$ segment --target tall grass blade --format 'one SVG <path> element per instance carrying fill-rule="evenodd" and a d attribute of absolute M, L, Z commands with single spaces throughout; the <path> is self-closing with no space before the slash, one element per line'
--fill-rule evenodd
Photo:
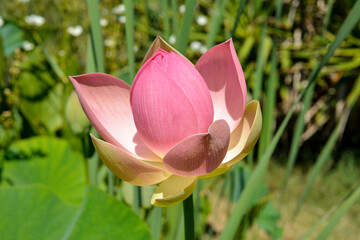
<path fill-rule="evenodd" d="M 324 20 L 323 27 L 323 31 L 327 30 L 328 25 L 329 23 L 333 8 L 334 2 L 334 0 L 329 0 L 328 3 L 328 5 L 326 13 Z"/>
<path fill-rule="evenodd" d="M 149 214 L 149 216 L 147 219 L 147 223 L 150 229 L 150 231 L 152 234 L 152 239 L 155 240 L 160 240 L 161 235 L 162 223 L 163 208 L 154 206 Z"/>
<path fill-rule="evenodd" d="M 177 35 L 176 43 L 177 49 L 180 53 L 185 54 L 189 38 L 190 30 L 191 30 L 191 26 L 194 16 L 196 1 L 194 0 L 186 0 L 185 5 L 185 12 L 183 17 L 182 18 L 182 22 L 180 31 L 178 37 Z"/>
<path fill-rule="evenodd" d="M 305 115 L 311 104 L 312 99 L 314 90 L 315 88 L 315 83 L 313 82 L 304 97 L 303 103 L 303 107 L 301 110 L 296 122 L 294 131 L 291 143 L 289 157 L 288 157 L 286 174 L 284 180 L 282 190 L 282 197 L 280 198 L 283 198 L 287 187 L 287 184 L 293 170 L 295 163 L 300 147 L 300 139 L 305 127 L 305 121 L 304 123 Z"/>
<path fill-rule="evenodd" d="M 277 66 L 277 59 L 276 54 L 277 44 L 275 43 L 273 47 L 272 53 L 271 64 L 271 68 L 270 75 L 266 92 L 266 103 L 264 109 L 263 125 L 262 130 L 261 136 L 259 140 L 259 145 L 258 156 L 262 156 L 262 155 L 269 144 L 271 140 L 273 133 L 273 124 L 276 96 L 277 71 L 276 73 Z"/>
<path fill-rule="evenodd" d="M 182 204 L 176 204 L 176 205 L 169 207 L 168 206 L 165 210 L 166 216 L 166 220 L 168 224 L 168 230 L 166 235 L 164 239 L 167 240 L 177 240 L 184 239 L 180 236 L 184 233 L 183 228 L 184 227 L 183 223 Z"/>
<path fill-rule="evenodd" d="M 343 204 L 346 199 L 350 196 L 353 191 L 349 192 L 351 193 L 346 194 L 346 196 L 342 198 L 325 213 L 310 229 L 302 236 L 300 240 L 305 240 L 309 238 L 315 231 L 316 230 L 329 219 L 330 216 L 338 209 L 341 204 Z"/>
<path fill-rule="evenodd" d="M 260 96 L 262 89 L 263 82 L 264 62 L 264 42 L 266 37 L 267 27 L 267 23 L 266 19 L 263 23 L 261 30 L 259 46 L 257 56 L 256 66 L 255 73 L 255 77 L 253 93 L 253 99 L 256 100 L 260 100 Z"/>
<path fill-rule="evenodd" d="M 281 0 L 276 0 L 276 20 L 278 24 L 280 22 L 283 8 L 283 2 L 285 1 Z"/>
<path fill-rule="evenodd" d="M 207 33 L 206 46 L 208 48 L 210 48 L 214 45 L 215 39 L 218 33 L 221 26 L 221 24 L 223 20 L 223 14 L 228 0 L 216 0 L 214 7 L 215 8 L 213 14 L 210 24 L 210 28 L 208 34 Z"/>
<path fill-rule="evenodd" d="M 295 131 L 293 136 L 291 148 L 288 163 L 287 171 L 284 183 L 283 194 L 286 187 L 286 183 L 292 171 L 296 158 L 299 149 L 298 148 L 300 137 L 303 131 L 304 125 L 303 119 L 306 111 L 310 105 L 309 101 L 311 101 L 312 93 L 314 91 L 315 85 L 314 83 L 308 83 L 311 87 L 305 97 L 304 102 L 304 108 L 301 112 L 299 116 L 296 124 Z M 360 1 L 358 0 L 354 5 L 351 11 L 345 20 L 340 29 L 333 43 L 329 47 L 327 52 L 322 61 L 318 66 L 324 65 L 330 59 L 334 52 L 360 19 L 360 15 L 358 15 L 356 11 L 360 11 Z M 322 68 L 316 67 L 312 72 L 310 76 L 310 80 L 316 76 Z"/>
<path fill-rule="evenodd" d="M 108 178 L 108 193 L 113 196 L 115 192 L 114 185 L 115 185 L 114 182 L 114 175 L 110 170 L 109 168 L 108 170 L 108 174 L 107 172 Z"/>
<path fill-rule="evenodd" d="M 162 11 L 164 26 L 164 36 L 167 41 L 169 40 L 170 32 L 170 24 L 169 17 L 168 12 L 169 14 L 168 7 L 168 0 L 161 0 Z"/>
<path fill-rule="evenodd" d="M 133 186 L 133 202 L 132 207 L 135 212 L 139 214 L 140 214 L 141 197 L 141 188 L 142 187 L 133 185 L 132 188 Z"/>
<path fill-rule="evenodd" d="M 237 8 L 237 13 L 235 19 L 234 25 L 231 33 L 231 37 L 234 37 L 238 24 L 240 20 L 240 18 L 243 12 L 246 2 L 246 0 L 240 0 L 239 3 L 238 10 Z"/>
<path fill-rule="evenodd" d="M 3 41 L 1 35 L 0 38 L 0 88 L 1 90 L 4 86 L 5 88 L 5 60 L 3 52 Z"/>
<path fill-rule="evenodd" d="M 89 34 L 87 41 L 87 45 L 86 62 L 86 73 L 91 73 L 96 72 L 96 66 L 94 52 L 91 40 L 91 36 Z"/>
<path fill-rule="evenodd" d="M 125 8 L 125 12 L 126 20 L 125 27 L 126 39 L 127 51 L 129 70 L 130 68 L 129 74 L 130 82 L 132 83 L 135 76 L 135 68 L 134 47 L 134 15 L 133 0 L 124 0 Z"/>
<path fill-rule="evenodd" d="M 329 159 L 333 149 L 335 146 L 337 140 L 340 133 L 340 129 L 345 119 L 341 118 L 335 129 L 333 131 L 319 155 L 314 166 L 311 171 L 308 179 L 306 183 L 305 188 L 297 204 L 297 206 L 294 215 L 295 216 L 297 215 L 302 205 L 309 193 L 312 186 L 315 181 L 315 180 L 320 173 L 325 164 Z"/>
<path fill-rule="evenodd" d="M 296 105 L 300 102 L 304 95 L 308 90 L 311 84 L 316 81 L 316 78 L 321 69 L 329 60 L 344 39 L 360 19 L 360 15 L 358 13 L 360 10 L 360 0 L 357 0 L 356 3 L 342 25 L 335 39 L 330 45 L 326 54 L 322 60 L 311 73 L 309 80 L 309 84 L 300 94 L 297 100 L 295 101 L 276 132 L 265 152 L 261 157 L 244 190 L 234 209 L 226 226 L 220 237 L 220 240 L 232 239 L 236 235 L 237 228 L 245 213 L 249 209 L 251 201 L 258 188 L 262 178 L 266 172 L 269 161 L 291 117 L 294 112 Z"/>
<path fill-rule="evenodd" d="M 96 186 L 97 184 L 97 176 L 99 160 L 99 156 L 98 155 L 95 151 L 92 157 L 88 159 L 88 167 L 89 183 L 92 185 Z M 89 34 L 87 42 L 86 68 L 86 73 L 91 73 L 96 72 L 96 66 L 94 53 L 93 46 L 91 41 L 91 37 Z M 95 129 L 92 126 L 91 131 L 95 133 L 97 133 L 94 135 L 99 136 Z M 87 141 L 87 140 L 88 139 L 84 140 Z"/>
<path fill-rule="evenodd" d="M 87 55 L 87 64 L 86 69 L 90 72 L 105 72 L 104 59 L 104 53 L 102 36 L 100 23 L 99 0 L 87 0 L 88 12 L 90 20 L 90 37 L 88 42 Z M 94 153 L 92 157 L 90 158 L 88 163 L 89 173 L 89 180 L 92 185 L 97 185 L 98 181 L 98 175 L 97 177 L 98 169 L 99 158 L 97 154 L 98 153 Z M 92 131 L 96 132 L 93 128 Z"/>
<path fill-rule="evenodd" d="M 256 100 L 260 100 L 260 95 L 262 90 L 263 82 L 263 76 L 265 61 L 265 44 L 267 28 L 267 23 L 266 19 L 265 19 L 262 26 L 260 34 L 260 39 L 257 56 L 256 61 L 256 66 L 254 78 L 253 96 L 251 97 Z M 251 167 L 253 165 L 254 159 L 254 153 L 255 149 L 253 149 L 248 156 L 247 159 Z M 244 2 L 246 1 L 241 1 Z"/>
<path fill-rule="evenodd" d="M 102 36 L 100 22 L 99 1 L 97 0 L 87 0 L 88 12 L 90 20 L 90 25 L 91 39 L 93 47 L 95 59 L 96 67 L 98 72 L 103 72 L 105 71 L 104 60 L 104 52 Z"/>
<path fill-rule="evenodd" d="M 178 34 L 178 29 L 179 25 L 178 14 L 178 7 L 177 0 L 171 0 L 172 16 L 172 24 L 173 30 L 172 28 L 172 32 L 176 37 Z"/>
<path fill-rule="evenodd" d="M 339 208 L 334 215 L 329 221 L 327 224 L 319 234 L 316 239 L 317 240 L 323 240 L 327 238 L 333 230 L 342 217 L 347 211 L 355 202 L 359 200 L 360 196 L 360 184 L 354 191 L 351 195 Z"/>

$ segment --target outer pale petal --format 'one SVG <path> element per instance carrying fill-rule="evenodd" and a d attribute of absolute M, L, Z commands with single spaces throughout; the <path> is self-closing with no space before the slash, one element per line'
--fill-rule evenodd
<path fill-rule="evenodd" d="M 190 196 L 194 190 L 196 185 L 197 179 L 196 177 L 183 177 L 172 175 L 167 179 L 159 185 L 159 186 L 155 191 L 150 202 L 154 205 L 162 207 L 166 207 L 174 205 L 184 200 Z"/>
<path fill-rule="evenodd" d="M 151 185 L 158 183 L 168 178 L 171 174 L 161 168 L 145 162 L 133 155 L 128 153 L 117 147 L 111 144 L 101 140 L 91 135 L 95 148 L 101 159 L 108 168 L 119 178 L 132 184 L 140 186 Z"/>
<path fill-rule="evenodd" d="M 246 107 L 245 113 L 243 119 L 239 125 L 231 134 L 229 149 L 225 158 L 223 162 L 220 167 L 231 166 L 239 161 L 245 157 L 252 150 L 260 136 L 262 125 L 262 115 L 259 102 L 257 101 L 251 101 Z"/>
<path fill-rule="evenodd" d="M 230 170 L 232 166 L 228 166 L 224 167 L 219 166 L 218 168 L 208 174 L 201 176 L 198 177 L 203 179 L 215 177 L 221 175 L 225 173 L 229 170 Z"/>
<path fill-rule="evenodd" d="M 168 52 L 174 52 L 180 55 L 183 55 L 180 53 L 174 48 L 165 41 L 159 36 L 157 36 L 155 40 L 154 40 L 147 53 L 143 60 L 142 64 L 143 64 L 154 55 L 157 51 L 157 50 L 161 48 L 162 49 Z"/>
<path fill-rule="evenodd" d="M 196 134 L 183 140 L 176 145 L 164 156 L 163 163 L 165 167 L 168 171 L 177 175 L 188 177 L 191 176 L 199 176 L 207 174 L 211 172 L 217 168 L 225 157 L 229 145 L 230 137 L 230 130 L 228 125 L 225 120 L 218 120 L 211 125 L 207 134 Z"/>
<path fill-rule="evenodd" d="M 132 87 L 130 100 L 135 124 L 142 139 L 150 149 L 160 156 L 162 156 L 177 143 L 185 138 L 194 134 L 207 132 L 210 125 L 213 121 L 213 108 L 209 91 L 203 79 L 194 66 L 181 56 L 172 52 L 168 53 L 160 49 L 142 67 L 136 76 Z"/>
<path fill-rule="evenodd" d="M 142 157 L 153 160 L 160 160 L 143 142 L 137 133 L 130 105 L 130 86 L 121 80 L 113 76 L 101 73 L 92 73 L 71 77 L 70 78 L 73 83 L 81 104 L 85 113 L 92 124 L 102 137 L 107 141 L 125 150 Z"/>
<path fill-rule="evenodd" d="M 245 109 L 247 93 L 244 75 L 233 45 L 232 40 L 231 39 L 221 44 L 217 45 L 210 49 L 200 58 L 196 64 L 197 69 L 203 77 L 207 84 L 211 95 L 214 107 L 214 120 L 225 119 L 229 124 L 231 132 L 235 129 L 241 120 Z"/>

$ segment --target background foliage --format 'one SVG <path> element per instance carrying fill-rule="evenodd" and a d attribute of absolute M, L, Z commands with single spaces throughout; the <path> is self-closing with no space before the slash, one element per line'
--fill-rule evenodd
<path fill-rule="evenodd" d="M 179 239 L 183 238 L 181 205 L 164 209 L 150 206 L 150 200 L 154 187 L 134 187 L 116 178 L 101 164 L 89 138 L 89 132 L 94 132 L 82 111 L 67 76 L 97 71 L 109 73 L 131 83 L 152 41 L 159 35 L 174 46 L 194 63 L 209 48 L 232 37 L 247 80 L 249 99 L 260 99 L 264 116 L 263 132 L 255 150 L 243 161 L 225 175 L 214 179 L 200 181 L 194 194 L 196 218 L 196 234 L 198 239 L 267 239 L 271 238 L 294 239 L 356 239 L 360 228 L 359 141 L 360 47 L 359 1 L 311 0 L 267 1 L 255 0 L 177 1 L 127 0 L 123 1 L 97 0 L 79 1 L 18 0 L 0 2 L 0 148 L 1 181 L 0 194 L 0 239 L 11 239 Z"/>

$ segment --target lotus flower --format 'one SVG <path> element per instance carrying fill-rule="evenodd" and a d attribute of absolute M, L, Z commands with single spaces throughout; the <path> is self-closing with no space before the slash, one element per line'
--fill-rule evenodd
<path fill-rule="evenodd" d="M 92 124 L 105 141 L 99 139 L 91 135 L 95 148 L 105 165 L 118 177 L 132 184 L 140 186 L 159 184 L 152 197 L 152 205 L 169 206 L 182 201 L 192 194 L 198 178 L 207 178 L 217 176 L 229 170 L 231 166 L 246 156 L 254 146 L 259 137 L 262 123 L 262 116 L 258 101 L 252 101 L 246 105 L 247 93 L 245 78 L 231 39 L 208 50 L 197 62 L 195 66 L 158 36 L 145 57 L 142 65 L 134 80 L 132 87 L 118 78 L 102 73 L 93 73 L 70 77 L 73 83 L 83 109 Z"/>

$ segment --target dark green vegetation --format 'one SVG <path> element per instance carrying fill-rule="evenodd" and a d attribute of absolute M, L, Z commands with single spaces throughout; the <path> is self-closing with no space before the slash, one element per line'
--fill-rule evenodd
<path fill-rule="evenodd" d="M 32 0 L 1 2 L 0 15 L 4 22 L 0 27 L 0 162 L 1 166 L 0 209 L 0 239 L 148 239 L 151 233 L 154 239 L 184 239 L 181 204 L 165 209 L 153 207 L 149 204 L 154 187 L 134 187 L 114 177 L 100 162 L 89 139 L 90 125 L 82 113 L 67 76 L 97 71 L 103 71 L 117 76 L 130 83 L 139 68 L 149 46 L 158 34 L 170 42 L 194 63 L 205 49 L 232 37 L 247 80 L 249 98 L 261 100 L 264 122 L 262 135 L 256 148 L 247 159 L 223 176 L 213 179 L 200 181 L 194 194 L 195 232 L 198 239 L 276 238 L 295 239 L 311 237 L 315 239 L 355 239 L 359 234 L 359 146 L 360 42 L 360 1 L 311 0 L 305 1 L 266 1 L 252 0 L 180 1 L 125 0 L 122 8 L 115 1 L 63 1 Z M 41 15 L 46 21 L 41 24 L 41 18 L 31 24 L 24 18 L 32 14 Z M 129 207 L 138 212 L 139 218 Z"/>

